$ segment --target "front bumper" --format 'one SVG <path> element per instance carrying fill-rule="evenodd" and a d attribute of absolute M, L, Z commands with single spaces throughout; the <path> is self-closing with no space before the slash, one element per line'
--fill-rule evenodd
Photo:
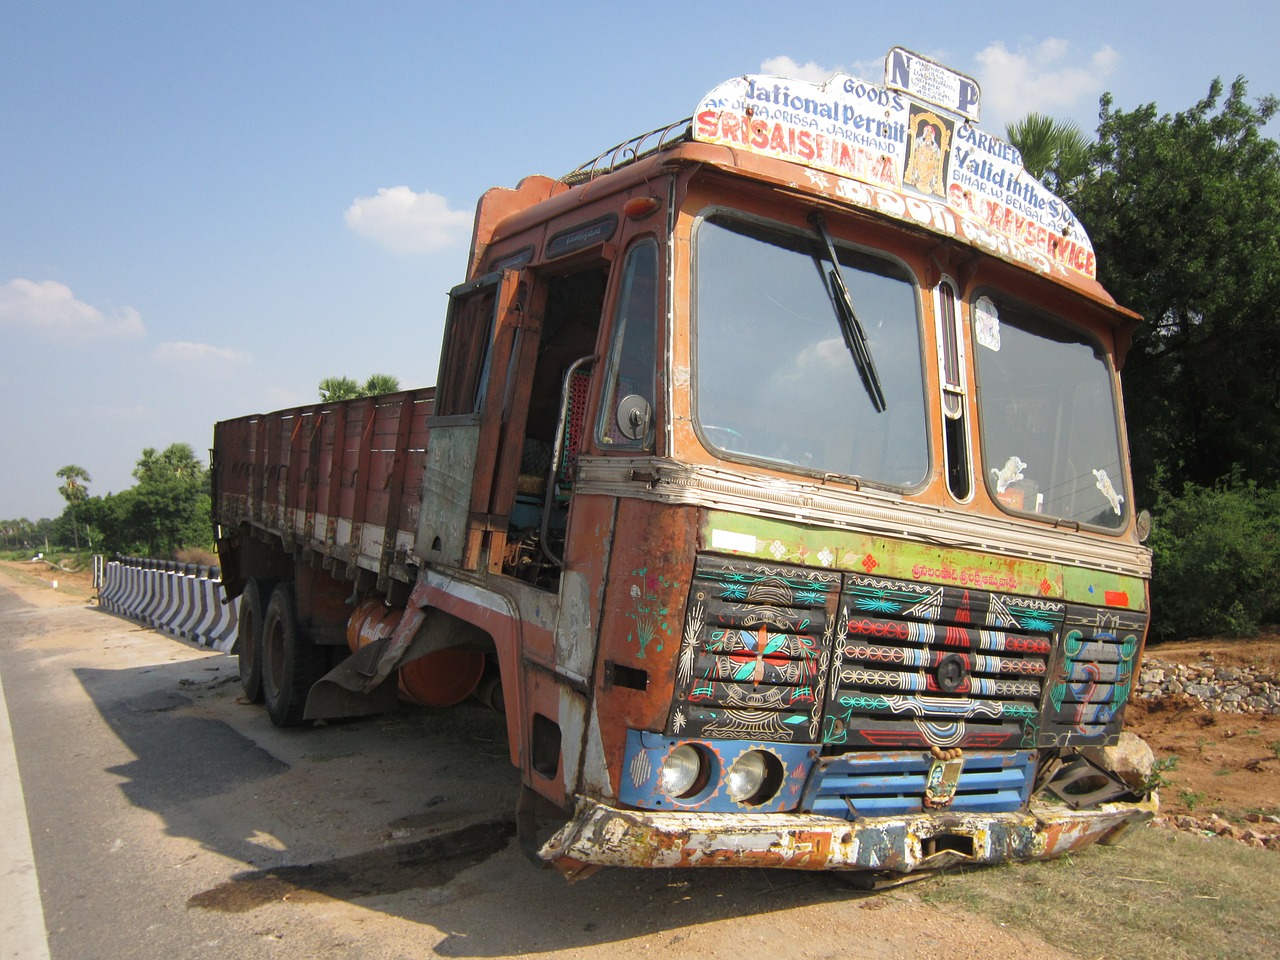
<path fill-rule="evenodd" d="M 1111 803 L 1080 812 L 1061 805 L 1033 803 L 1028 811 L 992 814 L 941 814 L 847 820 L 808 814 L 742 814 L 690 813 L 621 809 L 593 800 L 580 800 L 574 817 L 542 846 L 539 854 L 572 880 L 600 866 L 642 867 L 737 866 L 821 870 L 863 870 L 905 873 L 964 865 L 1051 858 L 1117 836 L 1131 825 L 1151 820 L 1158 806 L 1154 799 L 1136 803 Z"/>

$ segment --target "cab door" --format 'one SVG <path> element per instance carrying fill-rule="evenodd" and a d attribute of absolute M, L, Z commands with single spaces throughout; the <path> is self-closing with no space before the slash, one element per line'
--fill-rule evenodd
<path fill-rule="evenodd" d="M 523 299 L 528 288 L 519 271 L 511 270 L 485 276 L 451 290 L 434 405 L 430 416 L 422 499 L 415 554 L 424 560 L 471 571 L 479 567 L 487 534 L 496 530 L 505 535 L 506 518 L 493 516 L 496 476 L 511 434 L 509 421 L 521 357 L 537 343 L 536 330 L 529 336 L 529 311 Z"/>

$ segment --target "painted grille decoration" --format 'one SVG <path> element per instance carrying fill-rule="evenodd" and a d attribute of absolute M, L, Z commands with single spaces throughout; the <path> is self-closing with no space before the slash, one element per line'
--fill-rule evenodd
<path fill-rule="evenodd" d="M 929 758 L 964 752 L 964 765 L 957 784 L 948 784 L 946 805 L 958 810 L 1017 809 L 1029 797 L 1036 748 L 1114 744 L 1119 734 L 1118 710 L 1128 699 L 1145 614 L 1030 597 L 701 555 L 695 569 L 677 670 L 677 685 L 666 734 L 673 737 L 820 745 L 818 768 L 805 790 L 804 808 L 851 816 L 920 810 L 929 779 L 942 769 Z"/>
<path fill-rule="evenodd" d="M 829 600 L 839 592 L 841 577 L 833 572 L 742 563 L 702 554 L 697 560 L 677 669 L 677 692 L 667 731 L 673 735 L 813 743 L 819 738 L 831 653 L 834 623 L 828 612 Z"/>

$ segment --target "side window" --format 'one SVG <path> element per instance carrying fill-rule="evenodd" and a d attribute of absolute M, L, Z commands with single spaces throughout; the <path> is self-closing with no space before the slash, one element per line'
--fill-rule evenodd
<path fill-rule="evenodd" d="M 481 279 L 454 289 L 451 294 L 438 378 L 434 412 L 438 416 L 474 413 L 479 411 L 487 383 L 489 359 L 500 274 L 492 274 Z"/>
<path fill-rule="evenodd" d="M 657 243 L 646 239 L 630 250 L 625 264 L 622 289 L 617 304 L 605 376 L 603 398 L 596 434 L 597 440 L 602 446 L 632 450 L 652 448 L 654 433 L 654 413 L 656 370 L 656 321 L 660 295 Z"/>
<path fill-rule="evenodd" d="M 936 315 L 939 350 L 939 371 L 942 394 L 945 469 L 948 488 L 954 499 L 962 502 L 968 500 L 972 492 L 969 458 L 969 439 L 965 412 L 966 400 L 963 339 L 954 288 L 949 280 L 943 279 L 935 290 Z"/>

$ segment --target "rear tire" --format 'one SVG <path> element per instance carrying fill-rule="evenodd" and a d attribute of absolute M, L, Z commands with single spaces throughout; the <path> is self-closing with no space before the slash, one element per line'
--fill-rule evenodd
<path fill-rule="evenodd" d="M 273 724 L 279 727 L 296 726 L 302 722 L 309 689 L 324 675 L 326 662 L 325 651 L 302 636 L 297 623 L 294 586 L 290 583 L 281 583 L 275 587 L 263 618 L 262 641 L 262 687 L 268 713 Z"/>
<path fill-rule="evenodd" d="M 264 595 L 269 597 L 273 585 L 271 581 L 260 578 L 248 578 L 238 601 L 237 643 L 239 675 L 245 699 L 252 704 L 263 701 L 262 672 L 262 632 L 264 613 Z"/>

